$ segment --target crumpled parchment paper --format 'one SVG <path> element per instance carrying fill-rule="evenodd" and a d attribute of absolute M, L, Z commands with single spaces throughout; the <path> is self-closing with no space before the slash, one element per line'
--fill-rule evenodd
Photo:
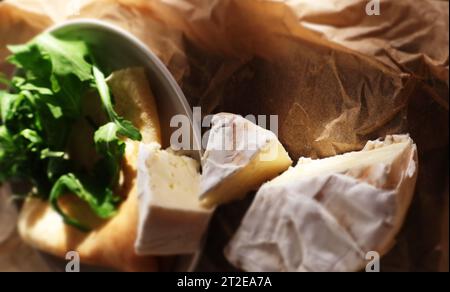
<path fill-rule="evenodd" d="M 406 225 L 395 248 L 383 261 L 384 270 L 431 271 L 448 269 L 448 17 L 448 2 L 435 0 L 381 0 L 380 15 L 370 16 L 366 14 L 366 0 L 104 0 L 22 0 L 10 1 L 0 2 L 0 60 L 8 55 L 5 45 L 24 42 L 52 24 L 75 18 L 97 18 L 119 25 L 136 35 L 158 55 L 176 78 L 192 105 L 202 106 L 203 114 L 226 111 L 242 114 L 275 114 L 279 116 L 279 137 L 295 160 L 300 156 L 323 157 L 361 148 L 367 140 L 392 134 L 409 132 L 418 144 L 421 166 L 415 199 Z M 245 212 L 245 203 L 220 208 L 211 224 L 223 232 L 210 232 L 204 257 L 199 270 L 228 270 L 220 251 L 233 231 L 233 225 L 239 224 L 239 214 Z M 11 67 L 0 61 L 0 71 L 10 72 Z"/>

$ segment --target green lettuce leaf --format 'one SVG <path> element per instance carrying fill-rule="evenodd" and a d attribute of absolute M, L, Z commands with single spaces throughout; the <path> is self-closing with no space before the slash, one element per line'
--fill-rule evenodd
<path fill-rule="evenodd" d="M 117 213 L 117 205 L 120 201 L 119 197 L 114 196 L 113 192 L 108 188 L 99 187 L 93 182 L 86 179 L 81 179 L 73 173 L 69 173 L 60 177 L 51 190 L 50 199 L 50 203 L 55 210 L 59 213 L 67 224 L 74 226 L 84 231 L 90 231 L 90 227 L 85 225 L 78 220 L 69 216 L 63 212 L 58 203 L 58 200 L 63 196 L 71 193 L 77 196 L 82 200 L 88 203 L 92 211 L 99 217 L 103 219 L 109 219 Z"/>
<path fill-rule="evenodd" d="M 136 141 L 142 141 L 142 136 L 137 128 L 135 128 L 131 122 L 126 120 L 118 115 L 114 110 L 112 101 L 108 85 L 102 72 L 95 66 L 93 68 L 93 74 L 95 79 L 95 83 L 98 89 L 102 102 L 107 113 L 110 118 L 117 126 L 117 133 L 124 136 Z"/>

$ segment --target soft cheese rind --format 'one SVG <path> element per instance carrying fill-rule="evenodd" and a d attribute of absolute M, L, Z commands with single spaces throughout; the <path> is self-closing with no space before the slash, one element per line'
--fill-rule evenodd
<path fill-rule="evenodd" d="M 357 271 L 366 265 L 365 254 L 371 250 L 383 255 L 392 247 L 396 236 L 403 223 L 413 195 L 418 167 L 416 147 L 408 136 L 388 136 L 384 142 L 378 141 L 368 143 L 363 151 L 320 160 L 312 160 L 302 159 L 296 167 L 289 170 L 279 177 L 264 185 L 259 191 L 236 234 L 225 250 L 228 260 L 236 266 L 248 271 Z M 337 222 L 332 229 L 330 222 Z M 351 243 L 341 238 L 350 239 Z"/>
<path fill-rule="evenodd" d="M 222 113 L 213 117 L 207 148 L 202 160 L 203 171 L 201 179 L 201 195 L 202 203 L 207 206 L 214 206 L 243 198 L 249 191 L 257 189 L 261 184 L 271 179 L 288 168 L 293 163 L 274 133 L 258 126 L 238 115 Z"/>

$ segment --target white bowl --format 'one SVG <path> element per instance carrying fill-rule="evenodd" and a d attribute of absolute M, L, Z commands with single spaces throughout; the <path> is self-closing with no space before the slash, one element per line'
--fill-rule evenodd
<path fill-rule="evenodd" d="M 198 128 L 192 121 L 192 110 L 182 91 L 166 67 L 150 49 L 132 34 L 116 26 L 101 21 L 89 19 L 78 19 L 80 20 L 69 21 L 50 28 L 46 31 L 56 36 L 84 40 L 93 51 L 100 68 L 108 70 L 116 70 L 134 66 L 145 67 L 149 82 L 156 99 L 160 118 L 163 147 L 170 147 L 170 135 L 177 129 L 170 128 L 170 121 L 173 116 L 180 114 L 185 115 L 190 119 L 193 141 L 194 149 L 200 149 L 201 142 Z M 201 251 L 199 250 L 196 254 L 181 256 L 177 256 L 170 270 L 182 272 L 193 271 L 198 263 Z M 64 271 L 65 262 L 48 255 L 41 253 L 47 262 L 53 270 Z M 197 151 L 188 151 L 189 155 L 198 160 L 201 158 L 201 150 Z M 104 269 L 87 266 L 82 266 L 81 271 L 103 271 Z"/>

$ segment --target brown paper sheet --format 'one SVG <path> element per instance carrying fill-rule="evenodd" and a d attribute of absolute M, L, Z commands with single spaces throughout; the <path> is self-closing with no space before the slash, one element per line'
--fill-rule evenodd
<path fill-rule="evenodd" d="M 300 23 L 322 34 L 326 38 L 350 48 L 374 57 L 388 65 L 411 74 L 436 90 L 445 90 L 448 86 L 448 28 L 449 24 L 448 1 L 416 1 L 412 0 L 392 1 L 380 1 L 380 16 L 363 17 L 356 11 L 364 11 L 367 1 L 352 0 L 346 1 L 322 0 L 319 9 L 308 9 L 308 1 L 292 1 L 295 12 Z M 440 102 L 448 108 L 448 99 L 443 96 L 436 95 Z"/>
<path fill-rule="evenodd" d="M 280 139 L 295 159 L 301 156 L 323 157 L 361 148 L 368 139 L 374 139 L 388 134 L 410 132 L 419 146 L 421 167 L 416 196 L 406 225 L 393 251 L 385 259 L 385 270 L 431 271 L 448 269 L 448 5 L 447 1 L 382 0 L 380 16 L 368 16 L 364 10 L 368 1 L 360 0 L 287 0 L 281 1 L 263 0 L 79 0 L 73 5 L 63 5 L 57 0 L 17 0 L 0 3 L 0 60 L 7 55 L 6 44 L 23 42 L 50 25 L 72 18 L 90 17 L 112 22 L 132 32 L 157 53 L 176 78 L 192 105 L 201 105 L 204 114 L 220 111 L 229 111 L 242 114 L 278 114 Z M 232 222 L 239 224 L 239 211 L 230 211 L 234 205 L 219 209 L 212 223 L 223 229 L 231 229 L 222 235 L 211 232 L 200 269 L 215 270 L 229 269 L 221 255 L 221 249 L 232 232 Z M 8 70 L 6 65 L 0 61 L 0 70 Z"/>

